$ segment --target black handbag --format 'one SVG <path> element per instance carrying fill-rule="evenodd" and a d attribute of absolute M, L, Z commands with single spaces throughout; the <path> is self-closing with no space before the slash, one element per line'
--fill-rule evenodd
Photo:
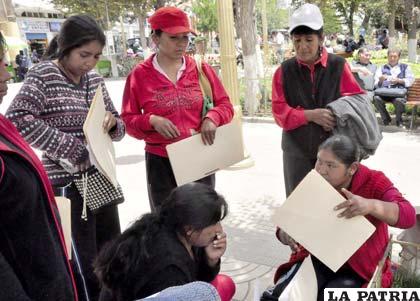
<path fill-rule="evenodd" d="M 86 220 L 87 218 L 86 206 L 95 214 L 103 207 L 112 205 L 116 205 L 124 202 L 124 196 L 120 185 L 119 184 L 115 187 L 95 166 L 92 166 L 84 172 L 75 173 L 73 180 L 77 189 L 84 201 L 83 205 L 82 218 Z"/>
<path fill-rule="evenodd" d="M 405 97 L 407 93 L 407 89 L 405 88 L 390 88 L 382 87 L 374 90 L 374 94 L 377 96 L 388 97 L 399 98 L 403 98 Z"/>

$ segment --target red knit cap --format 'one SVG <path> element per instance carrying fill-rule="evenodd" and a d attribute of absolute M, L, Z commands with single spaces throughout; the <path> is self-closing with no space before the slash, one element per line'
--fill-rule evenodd
<path fill-rule="evenodd" d="M 164 32 L 171 34 L 176 34 L 190 32 L 195 34 L 191 28 L 189 22 L 188 16 L 182 10 L 175 7 L 162 7 L 157 10 L 148 20 L 151 26 L 152 30 L 160 29 Z"/>

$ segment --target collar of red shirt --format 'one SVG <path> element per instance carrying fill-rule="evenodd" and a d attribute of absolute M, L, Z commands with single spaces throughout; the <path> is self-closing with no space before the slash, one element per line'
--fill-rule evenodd
<path fill-rule="evenodd" d="M 327 65 L 328 55 L 328 53 L 325 47 L 322 47 L 322 51 L 321 56 L 312 66 L 314 66 L 320 63 L 324 69 Z M 307 64 L 297 59 L 297 62 L 301 65 L 308 67 L 310 69 L 311 69 L 310 65 Z"/>

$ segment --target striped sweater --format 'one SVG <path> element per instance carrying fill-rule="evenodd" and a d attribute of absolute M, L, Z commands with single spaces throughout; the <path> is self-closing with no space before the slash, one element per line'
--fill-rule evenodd
<path fill-rule="evenodd" d="M 112 140 L 117 141 L 122 139 L 125 133 L 125 127 L 112 103 L 104 83 L 103 78 L 93 71 L 91 71 L 82 77 L 80 84 L 75 84 L 67 78 L 53 62 L 46 61 L 34 66 L 27 74 L 23 85 L 8 109 L 6 115 L 15 125 L 25 140 L 33 147 L 43 152 L 42 161 L 52 184 L 59 187 L 72 181 L 72 176 L 59 164 L 60 160 L 66 160 L 75 166 L 87 160 L 89 153 L 86 147 L 86 141 L 83 131 L 83 126 L 97 87 L 101 86 L 106 107 L 117 119 L 117 125 L 109 132 Z"/>

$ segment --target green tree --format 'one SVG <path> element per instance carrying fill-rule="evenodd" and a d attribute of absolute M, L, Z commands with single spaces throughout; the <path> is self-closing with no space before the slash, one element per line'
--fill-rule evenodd
<path fill-rule="evenodd" d="M 70 1 L 66 0 L 50 0 L 57 8 L 61 10 L 67 14 L 87 14 L 91 16 L 97 20 L 104 29 L 108 29 L 108 18 L 109 16 L 110 25 L 117 20 L 124 10 L 124 0 L 74 0 Z"/>
<path fill-rule="evenodd" d="M 277 0 L 262 0 L 266 1 L 266 5 L 267 9 L 266 10 L 267 22 L 268 34 L 272 32 L 273 30 L 287 28 L 289 20 L 288 19 L 288 9 L 278 8 L 277 4 Z M 262 25 L 261 4 L 261 0 L 256 2 L 257 31 L 262 34 Z"/>
<path fill-rule="evenodd" d="M 218 22 L 217 21 L 217 17 L 216 0 L 196 0 L 193 2 L 192 9 L 193 13 L 197 16 L 197 30 L 203 33 L 206 34 L 217 31 Z"/>

